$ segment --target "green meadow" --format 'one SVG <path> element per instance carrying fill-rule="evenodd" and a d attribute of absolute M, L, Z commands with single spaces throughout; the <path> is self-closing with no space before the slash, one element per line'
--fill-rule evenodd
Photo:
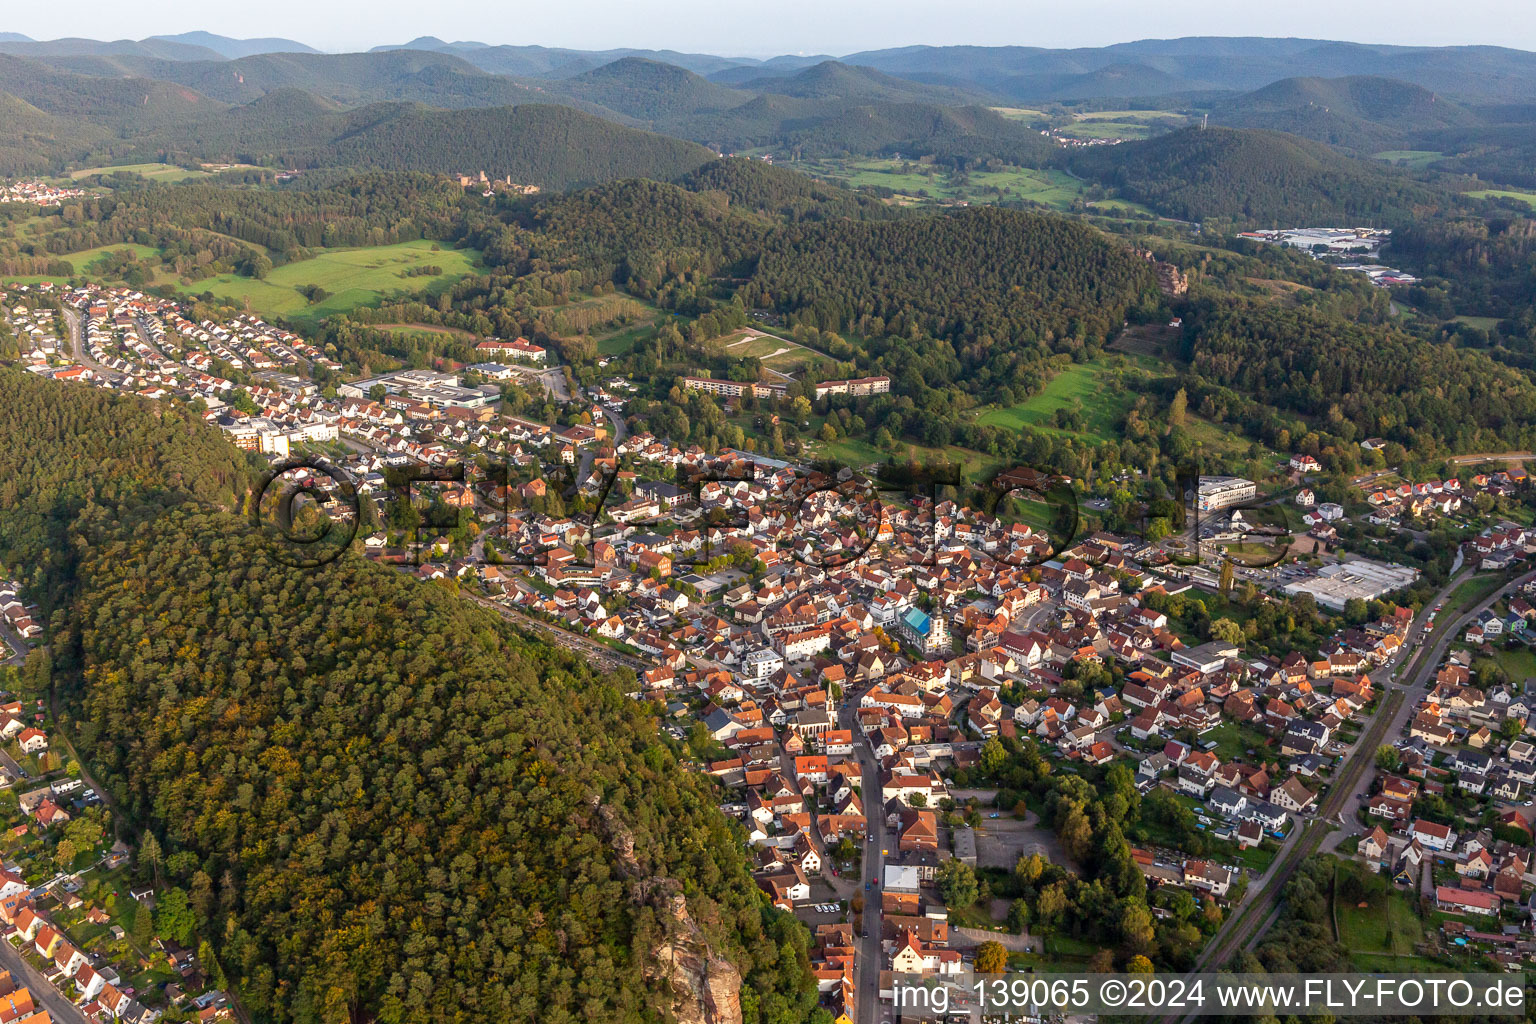
<path fill-rule="evenodd" d="M 1072 363 L 1060 369 L 1041 391 L 1018 403 L 1005 407 L 992 406 L 979 415 L 978 423 L 1017 431 L 1026 427 L 1053 432 L 1073 434 L 1095 440 L 1111 439 L 1117 435 L 1119 423 L 1135 399 L 1135 393 L 1129 389 L 1112 386 L 1111 379 L 1123 369 L 1133 374 L 1146 374 L 1155 361 L 1120 357 L 1100 358 L 1084 363 Z M 1081 429 L 1067 430 L 1054 425 L 1058 410 L 1069 410 L 1082 415 Z"/>
<path fill-rule="evenodd" d="M 961 177 L 934 166 L 890 159 L 850 159 L 801 164 L 798 168 L 814 175 L 843 184 L 850 188 L 877 187 L 889 189 L 902 198 L 919 201 L 989 203 L 1003 201 L 1026 201 L 1039 203 L 1063 210 L 1069 208 L 1082 192 L 1084 184 L 1061 171 L 1011 167 L 996 171 L 975 171 Z"/>
<path fill-rule="evenodd" d="M 131 172 L 152 180 L 162 182 L 177 182 L 195 178 L 210 177 L 209 171 L 193 170 L 166 163 L 141 163 L 128 165 L 96 167 L 79 170 L 71 172 L 70 177 L 77 180 L 95 175 L 108 175 L 118 172 Z"/>
<path fill-rule="evenodd" d="M 311 322 L 361 306 L 376 305 L 389 296 L 436 295 L 478 267 L 478 254 L 472 250 L 434 249 L 431 241 L 418 240 L 389 246 L 320 250 L 311 258 L 274 268 L 263 280 L 228 273 L 187 283 L 163 267 L 157 270 L 152 285 L 168 285 L 183 295 L 207 295 L 264 315 L 283 316 Z M 73 267 L 76 276 L 106 282 L 94 265 L 103 255 L 128 250 L 141 259 L 154 262 L 162 255 L 156 249 L 141 245 L 120 243 L 62 255 Z M 68 277 L 31 276 L 7 278 L 18 283 L 68 283 Z M 440 276 L 406 276 L 411 269 L 426 266 L 441 267 Z M 330 294 L 312 304 L 300 289 L 318 287 Z"/>
<path fill-rule="evenodd" d="M 1374 158 L 1380 160 L 1416 170 L 1421 170 L 1425 168 L 1431 163 L 1444 157 L 1444 153 L 1440 151 L 1416 150 L 1389 150 L 1373 154 Z"/>
<path fill-rule="evenodd" d="M 1536 209 L 1536 192 L 1524 191 L 1512 189 L 1485 189 L 1468 192 L 1467 195 L 1477 198 L 1491 199 L 1496 198 L 1508 198 L 1518 200 Z"/>
<path fill-rule="evenodd" d="M 255 312 L 312 321 L 361 306 L 376 305 L 391 295 L 436 295 L 478 267 L 476 254 L 470 250 L 434 249 L 431 241 L 419 240 L 387 246 L 324 250 L 311 258 L 275 268 L 263 280 L 228 274 L 189 283 L 175 282 L 174 287 L 183 294 L 211 294 L 216 298 L 248 307 Z M 425 266 L 441 267 L 442 275 L 407 277 L 409 270 Z M 315 286 L 331 294 L 312 304 L 300 290 Z"/>

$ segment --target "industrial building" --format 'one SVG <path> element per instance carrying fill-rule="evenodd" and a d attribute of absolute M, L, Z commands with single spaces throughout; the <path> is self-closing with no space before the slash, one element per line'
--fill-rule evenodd
<path fill-rule="evenodd" d="M 1348 602 L 1356 598 L 1369 601 L 1413 584 L 1419 577 L 1419 571 L 1411 567 L 1362 559 L 1353 559 L 1348 562 L 1322 567 L 1317 576 L 1287 584 L 1282 591 L 1290 596 L 1310 594 L 1319 605 L 1334 611 L 1342 611 Z"/>

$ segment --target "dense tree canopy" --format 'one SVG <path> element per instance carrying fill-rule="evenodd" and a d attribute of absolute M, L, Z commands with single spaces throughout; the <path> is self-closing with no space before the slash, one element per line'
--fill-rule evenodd
<path fill-rule="evenodd" d="M 191 920 L 172 896 L 166 926 L 208 941 L 245 1004 L 263 1020 L 312 1024 L 352 1021 L 650 1021 L 677 1010 L 672 954 L 697 955 L 713 978 L 741 988 L 746 1021 L 802 1021 L 815 1004 L 803 928 L 767 905 L 748 874 L 739 831 L 720 812 L 709 782 L 685 771 L 651 713 L 577 658 L 520 634 L 497 615 L 354 556 L 314 572 L 284 567 L 233 506 L 243 491 L 244 461 L 215 431 L 174 407 L 6 372 L 0 375 L 0 436 L 7 437 L 0 494 L 0 558 L 38 567 L 33 584 L 60 596 L 52 650 L 64 667 L 61 697 L 77 723 L 78 747 L 134 825 L 159 836 L 173 893 L 217 879 L 213 900 L 194 899 Z"/>

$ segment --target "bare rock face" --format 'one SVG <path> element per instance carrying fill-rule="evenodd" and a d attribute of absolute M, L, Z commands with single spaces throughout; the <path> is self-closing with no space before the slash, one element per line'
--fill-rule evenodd
<path fill-rule="evenodd" d="M 742 978 L 735 964 L 713 952 L 697 923 L 692 918 L 678 882 L 660 875 L 645 876 L 635 855 L 633 835 L 611 808 L 593 799 L 593 805 L 604 832 L 615 853 L 621 875 L 627 879 L 630 897 L 636 904 L 653 906 L 665 927 L 666 937 L 655 949 L 646 970 L 647 977 L 663 981 L 672 993 L 671 1013 L 679 1024 L 742 1024 L 740 997 Z"/>
<path fill-rule="evenodd" d="M 689 914 L 684 895 L 675 891 L 658 899 L 658 909 L 663 911 L 668 925 L 668 939 L 656 951 L 655 968 L 669 976 L 674 996 L 673 1010 L 680 1024 L 741 1024 L 742 1016 L 740 1001 L 741 975 L 733 964 L 711 952 L 698 927 Z"/>

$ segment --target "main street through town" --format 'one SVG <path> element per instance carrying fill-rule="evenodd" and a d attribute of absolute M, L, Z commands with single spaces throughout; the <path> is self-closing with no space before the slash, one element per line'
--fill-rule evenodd
<path fill-rule="evenodd" d="M 867 887 L 861 894 L 864 899 L 864 909 L 859 918 L 861 931 L 856 938 L 858 954 L 855 963 L 857 1024 L 885 1024 L 878 1012 L 881 953 L 881 878 L 889 837 L 886 830 L 884 811 L 880 796 L 880 768 L 868 743 L 855 743 L 861 771 L 861 798 L 867 824 L 867 838 L 863 859 L 862 877 Z M 858 733 L 857 710 L 865 689 L 847 692 L 838 713 L 839 728 Z"/>

